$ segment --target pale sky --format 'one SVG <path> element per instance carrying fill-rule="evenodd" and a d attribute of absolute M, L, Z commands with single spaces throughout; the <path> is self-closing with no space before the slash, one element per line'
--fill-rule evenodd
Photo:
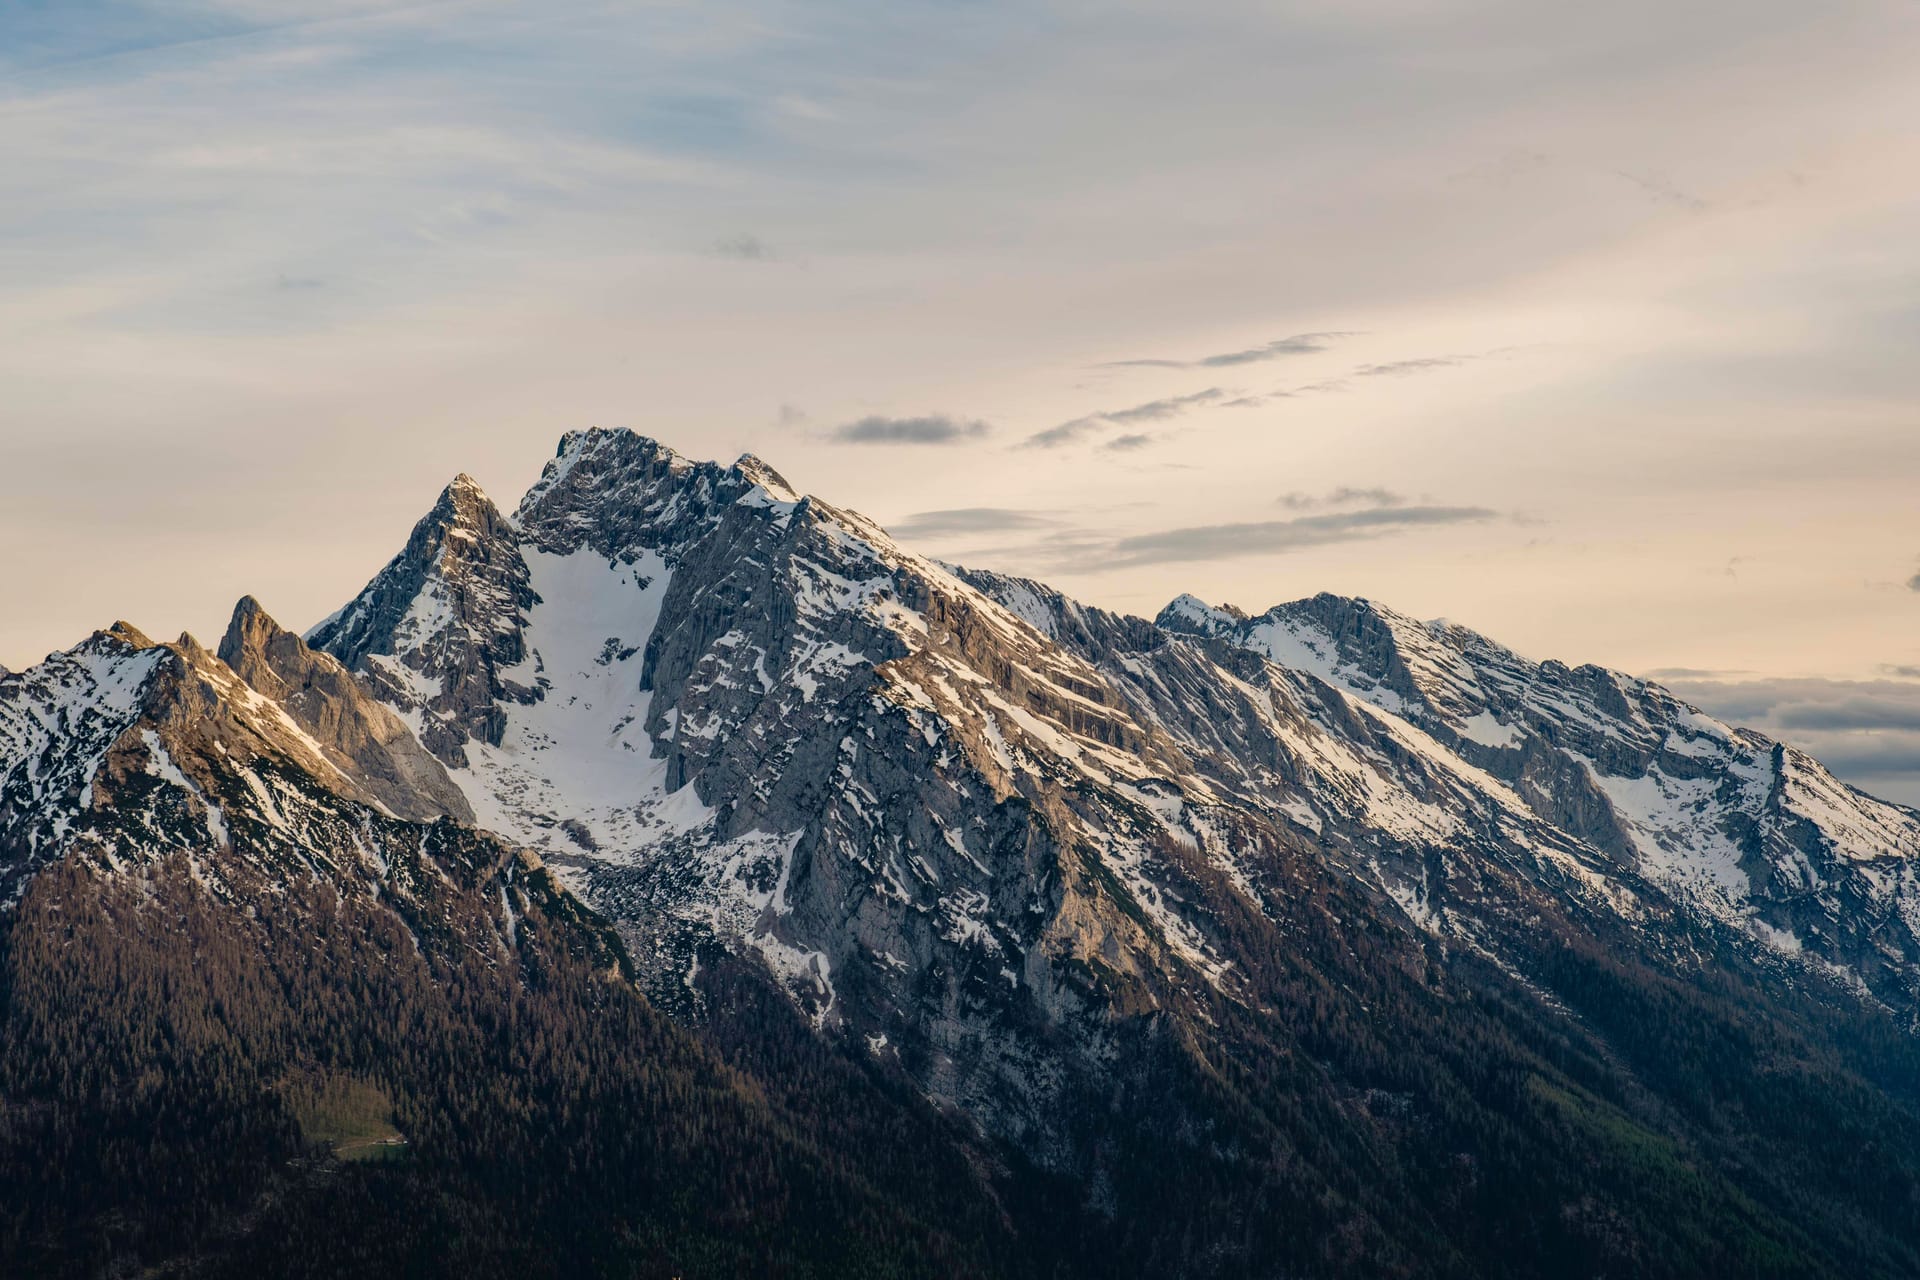
<path fill-rule="evenodd" d="M 930 554 L 1043 577 L 1086 601 L 1149 615 L 1180 591 L 1252 609 L 1326 589 L 1468 624 L 1528 654 L 1660 675 L 1710 707 L 1813 747 L 1871 790 L 1920 802 L 1920 7 L 1907 0 L 1452 0 L 1189 0 L 1185 3 L 940 0 L 652 3 L 0 2 L 0 662 L 18 668 L 122 616 L 157 634 L 218 634 L 233 599 L 252 591 L 288 625 L 307 626 L 357 591 L 456 471 L 470 471 L 509 508 L 569 427 L 630 426 L 697 458 L 759 453 L 800 487 L 869 513 Z"/>

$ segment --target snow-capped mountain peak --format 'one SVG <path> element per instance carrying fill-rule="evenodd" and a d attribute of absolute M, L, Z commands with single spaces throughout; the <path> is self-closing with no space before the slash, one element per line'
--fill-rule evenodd
<path fill-rule="evenodd" d="M 1700 713 L 1656 685 L 1601 668 L 1530 661 L 1458 624 L 1418 621 L 1372 601 L 1320 595 L 1252 614 L 1181 595 L 1152 622 L 1079 603 L 1041 582 L 924 559 L 861 514 L 798 492 L 758 458 L 699 463 L 629 431 L 571 432 L 510 516 L 463 474 L 440 493 L 398 554 L 304 643 L 243 598 L 218 648 L 154 643 L 123 623 L 0 683 L 0 912 L 60 858 L 133 900 L 167 876 L 229 909 L 223 928 L 256 929 L 249 905 L 272 900 L 277 921 L 356 920 L 384 957 L 453 953 L 505 994 L 538 914 L 610 920 L 626 946 L 571 933 L 607 982 L 636 975 L 655 1002 L 755 1063 L 809 1062 L 844 1098 L 935 1104 L 1002 1157 L 1077 1187 L 1102 1223 L 1141 1220 L 1177 1186 L 1272 1188 L 1232 1205 L 1236 1225 L 1328 1201 L 1300 1187 L 1361 1186 L 1419 1168 L 1421 1185 L 1368 1203 L 1427 1206 L 1396 1240 L 1437 1239 L 1458 1195 L 1492 1197 L 1494 1222 L 1531 1184 L 1487 1174 L 1518 1133 L 1535 1163 L 1579 1134 L 1630 1135 L 1632 1162 L 1586 1148 L 1570 1168 L 1645 1168 L 1642 1125 L 1686 1135 L 1690 1162 L 1713 1155 L 1715 1108 L 1698 1120 L 1697 1068 L 1747 1084 L 1749 1116 L 1796 1115 L 1816 1094 L 1775 1084 L 1888 1013 L 1897 1038 L 1920 1011 L 1920 815 L 1852 791 L 1803 754 Z M 1719 1044 L 1778 1035 L 1780 1054 L 1731 1077 Z M 1500 1143 L 1480 1143 L 1451 1117 L 1496 1115 Z"/>
<path fill-rule="evenodd" d="M 1099 1036 L 1040 1041 L 1013 1029 L 1074 1024 L 1116 997 L 1083 986 L 1085 966 L 1116 975 L 1144 1008 L 1195 998 L 1253 999 L 1231 920 L 1273 916 L 1265 849 L 1312 848 L 1402 915 L 1408 928 L 1519 966 L 1505 933 L 1547 908 L 1638 930 L 1699 918 L 1910 1001 L 1920 949 L 1886 953 L 1886 928 L 1912 945 L 1909 820 L 1814 774 L 1642 683 L 1594 668 L 1532 663 L 1460 626 L 1417 622 L 1373 602 L 1321 595 L 1253 616 L 1181 596 L 1153 624 L 1077 604 L 1040 583 L 933 563 L 901 547 L 868 518 L 796 492 L 759 459 L 697 463 L 631 431 L 570 432 L 509 520 L 473 501 L 454 555 L 437 505 L 401 556 L 312 641 L 354 669 L 444 760 L 482 825 L 540 850 L 582 896 L 622 924 L 659 997 L 698 1001 L 699 950 L 716 945 L 763 963 L 816 1023 L 927 1057 L 921 1086 L 1009 1131 L 1045 1125 L 1058 1097 L 1038 1081 L 1083 1073 Z M 1806 831 L 1766 796 L 1798 789 L 1844 809 L 1831 855 L 1790 894 L 1776 890 Z M 1807 926 L 1833 903 L 1814 880 L 1873 902 L 1853 934 Z"/>

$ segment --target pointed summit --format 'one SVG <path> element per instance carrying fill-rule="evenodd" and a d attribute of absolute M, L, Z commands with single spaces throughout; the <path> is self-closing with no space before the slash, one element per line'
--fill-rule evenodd
<path fill-rule="evenodd" d="M 306 642 L 364 677 L 381 697 L 423 713 L 422 741 L 429 751 L 450 765 L 465 763 L 464 744 L 475 737 L 491 740 L 498 732 L 497 696 L 536 700 L 539 693 L 498 682 L 495 672 L 519 665 L 525 657 L 524 614 L 536 602 L 518 528 L 464 472 L 447 485 L 432 508 L 415 526 L 406 546 L 348 607 L 314 627 Z"/>
<path fill-rule="evenodd" d="M 95 634 L 115 637 L 137 650 L 154 647 L 155 642 L 136 627 L 124 620 L 116 620 L 106 631 Z"/>
<path fill-rule="evenodd" d="M 1246 621 L 1247 614 L 1232 605 L 1225 605 L 1215 608 L 1194 595 L 1183 593 L 1168 604 L 1156 617 L 1155 624 L 1166 630 L 1206 635 L 1218 635 L 1230 630 L 1239 623 Z"/>
<path fill-rule="evenodd" d="M 307 646 L 278 625 L 254 596 L 248 594 L 236 603 L 229 624 L 217 651 L 218 658 L 230 667 L 252 688 L 279 702 L 288 693 L 285 684 L 276 673 L 269 653 L 276 648 L 285 653 L 289 646 L 285 642 L 290 641 L 304 650 Z"/>
<path fill-rule="evenodd" d="M 308 647 L 297 635 L 283 629 L 250 594 L 237 603 L 217 656 L 249 687 L 278 704 L 344 774 L 357 780 L 372 797 L 397 816 L 425 821 L 444 815 L 471 822 L 472 810 L 440 764 L 423 749 L 397 715 L 368 695 L 346 669 L 332 657 Z"/>
<path fill-rule="evenodd" d="M 508 613 L 532 603 L 513 525 L 475 481 L 463 471 L 443 489 L 431 510 L 416 524 L 405 547 L 360 598 L 342 612 L 318 624 L 306 638 L 315 648 L 324 648 L 351 667 L 367 652 L 392 652 L 392 630 L 401 620 L 399 614 L 431 578 L 443 581 L 454 597 L 474 596 L 474 607 L 488 614 Z"/>
<path fill-rule="evenodd" d="M 749 452 L 741 454 L 734 464 L 733 469 L 753 484 L 764 487 L 772 497 L 780 501 L 797 501 L 800 495 L 776 470 L 754 454 Z"/>
<path fill-rule="evenodd" d="M 758 481 L 712 462 L 693 462 L 657 441 L 627 429 L 594 429 L 566 433 L 556 454 L 520 503 L 514 518 L 528 545 L 553 554 L 568 554 L 584 545 L 610 560 L 682 543 L 690 530 L 701 527 Z"/>
<path fill-rule="evenodd" d="M 262 650 L 266 642 L 281 630 L 253 595 L 247 595 L 236 603 L 227 629 L 217 649 L 217 656 L 238 672 L 248 656 Z"/>
<path fill-rule="evenodd" d="M 463 472 L 456 475 L 443 489 L 425 523 L 429 523 L 445 538 L 450 536 L 453 541 L 463 542 L 468 540 L 457 535 L 464 534 L 471 538 L 490 539 L 507 523 L 497 505 L 471 476 Z M 457 552 L 460 548 L 448 548 Z"/>

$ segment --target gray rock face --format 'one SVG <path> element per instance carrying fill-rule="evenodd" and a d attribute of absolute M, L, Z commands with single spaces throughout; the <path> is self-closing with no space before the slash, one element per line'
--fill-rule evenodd
<path fill-rule="evenodd" d="M 1693 909 L 1751 933 L 1777 951 L 1838 971 L 1879 998 L 1910 1010 L 1920 995 L 1920 813 L 1867 796 L 1839 781 L 1814 759 L 1756 732 L 1721 724 L 1655 684 L 1593 666 L 1533 663 L 1459 625 L 1416 622 L 1373 603 L 1322 595 L 1248 617 L 1212 610 L 1188 597 L 1170 604 L 1158 621 L 1168 631 L 1212 637 L 1313 675 L 1431 736 L 1450 755 L 1506 784 L 1534 814 L 1611 860 L 1610 875 L 1629 868 Z"/>
<path fill-rule="evenodd" d="M 682 982 L 702 944 L 736 947 L 763 960 L 821 1026 L 860 1036 L 921 1072 L 937 1094 L 993 1107 L 1014 1129 L 1036 1125 L 1066 1056 L 1099 1055 L 1099 1002 L 1055 971 L 1051 955 L 1162 974 L 1167 944 L 1156 931 L 1090 901 L 1112 877 L 1086 868 L 1073 832 L 1096 823 L 1127 842 L 1140 840 L 1138 802 L 1105 799 L 1076 814 L 1059 787 L 1016 767 L 1018 744 L 1057 733 L 1044 714 L 1111 742 L 1148 747 L 1148 732 L 1128 722 L 1094 671 L 1050 651 L 1043 638 L 942 568 L 904 553 L 865 519 L 795 494 L 756 459 L 728 468 L 691 463 L 626 432 L 573 434 L 520 507 L 513 536 L 537 603 L 512 621 L 526 648 L 520 666 L 496 668 L 504 729 L 498 743 L 468 743 L 468 767 L 454 770 L 484 824 L 542 849 L 592 901 L 627 923 L 634 951 L 653 963 L 658 993 L 668 1000 L 695 998 Z M 452 588 L 428 580 L 412 610 L 389 609 L 389 573 L 341 616 L 387 619 L 386 632 L 359 630 L 352 645 L 315 632 L 387 695 L 404 681 L 388 654 L 468 651 L 438 632 L 506 631 L 507 623 L 439 610 Z M 405 704 L 451 720 L 471 666 L 419 667 L 420 697 Z M 1053 1024 L 1062 1018 L 1087 1020 L 1087 1032 L 1047 1046 L 1009 1027 Z M 539 688 L 537 701 L 517 701 L 514 686 Z"/>
<path fill-rule="evenodd" d="M 1277 998 L 1257 975 L 1297 902 L 1300 860 L 1334 869 L 1408 933 L 1524 974 L 1544 928 L 1684 955 L 1702 928 L 1727 947 L 1824 977 L 1828 965 L 1911 1008 L 1913 955 L 1823 946 L 1778 888 L 1798 862 L 1868 893 L 1878 877 L 1889 882 L 1860 938 L 1891 930 L 1918 849 L 1909 814 L 1839 788 L 1812 765 L 1620 676 L 1523 661 L 1469 632 L 1411 624 L 1363 602 L 1323 597 L 1252 620 L 1183 598 L 1153 623 L 1082 606 L 1035 582 L 938 565 L 900 548 L 870 520 L 793 491 L 759 459 L 697 464 L 631 432 L 572 432 L 510 520 L 458 483 L 393 564 L 313 638 L 413 723 L 466 794 L 480 824 L 540 851 L 585 899 L 620 923 L 659 1000 L 698 1016 L 703 954 L 718 946 L 761 963 L 824 1033 L 843 1037 L 1043 1160 L 1068 1163 L 1067 1094 L 1111 1069 L 1125 1028 L 1163 1018 L 1204 1039 L 1210 1023 Z M 1843 807 L 1830 824 L 1811 810 L 1815 791 Z M 1715 895 L 1731 868 L 1745 896 Z"/>
<path fill-rule="evenodd" d="M 451 766 L 465 762 L 464 745 L 473 739 L 496 743 L 503 728 L 501 702 L 525 702 L 538 698 L 538 689 L 501 680 L 498 671 L 519 664 L 525 656 L 521 614 L 535 603 L 515 533 L 484 493 L 464 473 L 448 485 L 431 511 L 415 527 L 406 546 L 350 608 L 316 626 L 307 641 L 375 679 L 381 698 L 417 718 L 424 746 Z M 385 663 L 369 663 L 374 656 L 392 659 Z M 431 678 L 415 679 L 431 668 Z"/>

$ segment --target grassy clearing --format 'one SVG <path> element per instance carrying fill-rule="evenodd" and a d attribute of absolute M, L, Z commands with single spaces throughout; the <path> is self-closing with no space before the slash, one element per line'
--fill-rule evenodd
<path fill-rule="evenodd" d="M 399 1159 L 407 1153 L 406 1140 L 394 1124 L 392 1102 L 378 1085 L 362 1079 L 329 1075 L 290 1083 L 285 1092 L 305 1140 L 316 1146 L 327 1146 L 338 1159 L 358 1161 Z"/>

